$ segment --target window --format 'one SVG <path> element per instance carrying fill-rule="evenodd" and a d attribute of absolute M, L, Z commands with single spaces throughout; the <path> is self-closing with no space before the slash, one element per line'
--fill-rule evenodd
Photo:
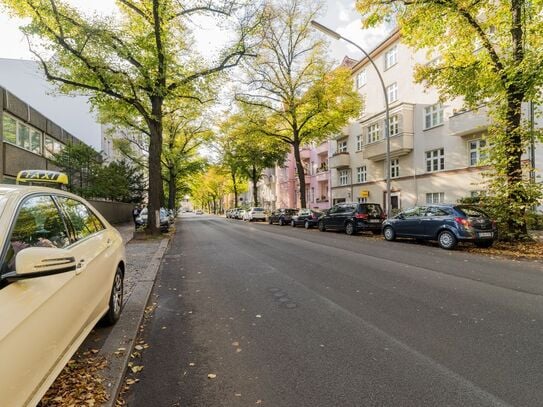
<path fill-rule="evenodd" d="M 358 199 L 357 197 L 357 202 L 360 203 L 366 203 L 368 198 L 363 197 L 359 197 Z"/>
<path fill-rule="evenodd" d="M 50 158 L 54 155 L 52 154 L 57 154 L 61 152 L 64 146 L 63 144 L 50 137 L 46 135 L 45 134 L 44 141 L 44 155 L 46 158 Z"/>
<path fill-rule="evenodd" d="M 443 217 L 451 215 L 448 213 L 446 208 L 442 208 L 433 206 L 429 206 L 426 210 L 425 216 L 430 217 Z"/>
<path fill-rule="evenodd" d="M 415 207 L 406 210 L 402 212 L 403 217 L 406 218 L 412 218 L 422 216 L 425 212 L 425 208 L 423 207 Z"/>
<path fill-rule="evenodd" d="M 389 122 L 389 134 L 390 136 L 394 136 L 399 134 L 399 116 L 397 115 L 393 115 L 395 116 L 390 117 Z"/>
<path fill-rule="evenodd" d="M 385 69 L 388 69 L 397 63 L 397 46 L 393 46 L 392 48 L 388 50 L 385 54 Z"/>
<path fill-rule="evenodd" d="M 3 117 L 3 136 L 4 140 L 12 144 L 17 144 L 17 121 L 13 118 L 4 114 Z"/>
<path fill-rule="evenodd" d="M 425 116 L 424 128 L 427 129 L 443 124 L 443 106 L 439 103 L 434 105 L 430 106 L 424 108 L 424 118 Z"/>
<path fill-rule="evenodd" d="M 363 183 L 367 181 L 367 170 L 366 166 L 360 166 L 362 167 L 357 167 L 357 183 Z"/>
<path fill-rule="evenodd" d="M 3 127 L 4 141 L 15 145 L 39 155 L 42 155 L 42 133 L 35 129 L 8 115 L 4 114 L 3 117 Z"/>
<path fill-rule="evenodd" d="M 368 143 L 372 143 L 381 140 L 380 127 L 378 123 L 375 124 L 371 125 L 368 128 Z"/>
<path fill-rule="evenodd" d="M 349 181 L 349 170 L 340 170 L 339 173 L 339 185 L 344 186 L 344 185 L 348 185 Z"/>
<path fill-rule="evenodd" d="M 76 240 L 81 240 L 92 234 L 104 229 L 104 226 L 98 218 L 89 208 L 79 201 L 72 199 L 63 197 L 59 197 L 58 199 L 62 207 L 70 220 L 74 230 L 73 230 Z"/>
<path fill-rule="evenodd" d="M 356 84 L 357 88 L 361 88 L 363 86 L 367 83 L 367 73 L 365 69 L 364 69 L 359 72 L 358 73 L 356 77 Z"/>
<path fill-rule="evenodd" d="M 388 102 L 389 103 L 395 102 L 398 98 L 398 88 L 397 83 L 393 83 L 386 88 L 387 92 Z"/>
<path fill-rule="evenodd" d="M 481 161 L 484 161 L 487 157 L 486 148 L 485 150 L 486 145 L 486 141 L 482 139 L 474 140 L 468 142 L 469 150 L 469 160 L 470 166 L 475 166 L 480 165 Z"/>
<path fill-rule="evenodd" d="M 442 148 L 426 152 L 426 171 L 429 172 L 444 170 L 444 149 Z"/>
<path fill-rule="evenodd" d="M 361 94 L 363 95 L 360 95 L 361 105 L 360 113 L 360 117 L 362 117 L 366 114 L 367 98 L 365 94 Z"/>
<path fill-rule="evenodd" d="M 426 203 L 430 204 L 434 204 L 443 203 L 444 201 L 444 192 L 436 192 L 434 193 L 427 193 L 426 196 Z"/>
<path fill-rule="evenodd" d="M 337 145 L 337 152 L 340 153 L 347 152 L 347 139 L 342 139 L 344 140 L 338 140 Z"/>
<path fill-rule="evenodd" d="M 69 240 L 67 230 L 56 205 L 50 196 L 35 196 L 26 200 L 20 208 L 15 225 L 10 238 L 10 244 L 5 258 L 3 262 L 3 267 L 2 272 L 14 271 L 16 254 L 22 250 L 31 247 L 40 247 L 63 248 L 69 245 Z"/>
<path fill-rule="evenodd" d="M 358 151 L 362 150 L 363 146 L 363 136 L 364 135 L 360 134 L 356 136 L 356 140 L 357 150 Z"/>
<path fill-rule="evenodd" d="M 391 178 L 395 178 L 399 177 L 399 159 L 395 158 L 397 159 L 391 159 L 390 162 L 390 176 Z"/>

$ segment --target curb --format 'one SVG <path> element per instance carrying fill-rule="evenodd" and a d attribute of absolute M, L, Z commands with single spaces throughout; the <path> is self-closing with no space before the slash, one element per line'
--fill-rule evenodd
<path fill-rule="evenodd" d="M 116 404 L 116 400 L 121 388 L 124 376 L 135 342 L 139 328 L 144 316 L 144 312 L 151 293 L 160 264 L 169 244 L 169 239 L 164 238 L 161 242 L 145 271 L 137 283 L 136 287 L 130 296 L 123 309 L 121 318 L 113 328 L 107 338 L 99 353 L 101 356 L 106 358 L 109 362 L 107 366 L 102 372 L 104 379 L 104 386 L 108 395 L 108 401 L 102 405 L 108 407 L 114 407 Z M 123 352 L 116 354 L 119 348 L 125 348 Z"/>

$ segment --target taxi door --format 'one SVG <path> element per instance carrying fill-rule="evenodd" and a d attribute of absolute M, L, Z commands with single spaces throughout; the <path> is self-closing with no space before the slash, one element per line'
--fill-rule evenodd
<path fill-rule="evenodd" d="M 65 363 L 63 357 L 81 330 L 79 311 L 76 306 L 77 298 L 73 291 L 79 291 L 79 282 L 75 270 L 60 274 L 21 280 L 12 283 L 0 282 L 0 293 L 0 406 L 25 406 L 35 397 L 38 391 L 52 382 Z M 1 221 L 12 222 L 6 233 L 7 237 L 2 248 L 1 266 L 0 274 L 15 271 L 15 260 L 17 253 L 29 247 L 52 247 L 69 249 L 70 244 L 69 233 L 56 204 L 49 194 L 35 194 L 24 199 L 14 213 L 5 213 Z"/>

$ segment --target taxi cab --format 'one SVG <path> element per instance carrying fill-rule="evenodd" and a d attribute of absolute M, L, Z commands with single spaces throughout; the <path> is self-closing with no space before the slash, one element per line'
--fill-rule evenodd
<path fill-rule="evenodd" d="M 35 406 L 68 361 L 98 321 L 113 324 L 119 319 L 123 301 L 123 281 L 126 264 L 122 237 L 85 199 L 61 190 L 45 187 L 0 184 L 0 406 Z"/>

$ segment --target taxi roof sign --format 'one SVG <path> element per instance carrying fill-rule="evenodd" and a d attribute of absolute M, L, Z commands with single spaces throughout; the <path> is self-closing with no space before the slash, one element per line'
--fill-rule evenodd
<path fill-rule="evenodd" d="M 67 175 L 61 172 L 56 171 L 42 170 L 23 170 L 18 173 L 16 181 L 17 181 L 17 184 L 22 183 L 50 183 L 66 185 L 68 184 L 68 179 Z"/>

